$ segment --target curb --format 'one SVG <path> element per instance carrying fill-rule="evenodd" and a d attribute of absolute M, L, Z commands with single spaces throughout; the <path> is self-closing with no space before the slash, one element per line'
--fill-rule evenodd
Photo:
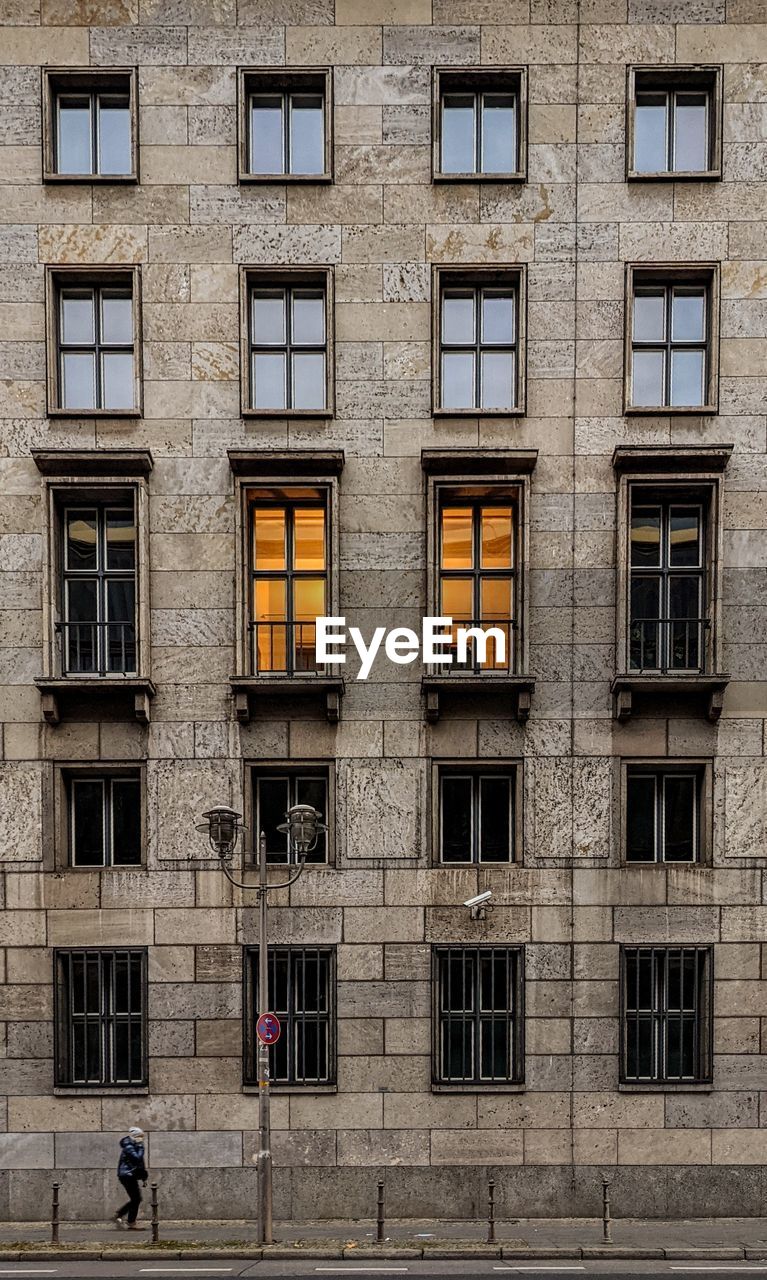
<path fill-rule="evenodd" d="M 393 1260 L 481 1260 L 492 1259 L 517 1260 L 566 1259 L 601 1260 L 679 1260 L 698 1261 L 767 1260 L 767 1247 L 677 1247 L 655 1248 L 614 1245 L 588 1246 L 491 1246 L 480 1244 L 449 1247 L 367 1245 L 359 1247 L 281 1246 L 250 1247 L 244 1244 L 237 1247 L 186 1249 L 117 1248 L 21 1250 L 0 1250 L 0 1262 L 61 1261 L 122 1261 L 220 1259 L 261 1261 L 366 1259 Z"/>

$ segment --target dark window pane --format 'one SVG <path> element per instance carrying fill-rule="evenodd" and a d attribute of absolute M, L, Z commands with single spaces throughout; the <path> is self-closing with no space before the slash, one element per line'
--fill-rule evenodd
<path fill-rule="evenodd" d="M 669 773 L 664 780 L 664 852 L 666 861 L 693 861 L 696 856 L 696 796 L 697 788 L 695 776 Z"/>
<path fill-rule="evenodd" d="M 701 563 L 700 528 L 700 513 L 698 509 L 671 508 L 669 515 L 669 557 L 671 566 L 696 566 Z"/>
<path fill-rule="evenodd" d="M 630 657 L 631 667 L 653 669 L 658 667 L 660 654 L 659 645 L 660 629 L 656 621 L 660 616 L 660 578 L 648 576 L 633 576 L 631 582 L 630 633 Z"/>
<path fill-rule="evenodd" d="M 631 521 L 631 567 L 659 566 L 661 562 L 661 507 L 636 507 L 632 508 Z"/>
<path fill-rule="evenodd" d="M 99 866 L 105 864 L 104 797 L 104 784 L 102 780 L 72 779 L 71 786 L 72 824 L 72 860 L 75 865 Z"/>
<path fill-rule="evenodd" d="M 140 783 L 138 779 L 116 778 L 112 782 L 112 803 L 113 807 L 112 822 L 112 860 L 115 865 L 139 865 L 141 861 L 141 822 Z"/>
<path fill-rule="evenodd" d="M 510 1072 L 510 1028 L 507 1020 L 487 1018 L 480 1021 L 480 1078 L 484 1080 L 508 1080 Z"/>
<path fill-rule="evenodd" d="M 480 953 L 480 1008 L 484 1011 L 508 1012 L 510 1008 L 511 993 L 509 989 L 509 954 L 505 950 Z"/>
<path fill-rule="evenodd" d="M 108 569 L 117 570 L 132 570 L 135 566 L 136 529 L 133 513 L 128 511 L 110 511 L 106 513 L 105 521 L 106 527 L 106 564 Z"/>
<path fill-rule="evenodd" d="M 443 862 L 470 862 L 473 857 L 473 805 L 472 800 L 473 786 L 471 777 L 457 777 L 453 775 L 443 775 L 440 781 L 441 789 L 441 808 L 440 813 L 441 835 L 441 858 Z"/>
<path fill-rule="evenodd" d="M 626 853 L 627 861 L 651 862 L 656 859 L 656 775 L 637 773 L 629 773 L 627 781 L 627 848 Z"/>
<path fill-rule="evenodd" d="M 277 826 L 285 822 L 285 816 L 290 805 L 288 777 L 263 777 L 257 780 L 257 823 L 256 844 L 262 831 L 266 836 L 267 856 L 273 861 L 285 862 L 287 858 L 287 835 L 277 831 Z"/>
<path fill-rule="evenodd" d="M 473 1045 L 474 1023 L 470 1020 L 449 1019 L 443 1026 L 443 1067 L 445 1078 L 455 1080 L 471 1079 L 474 1073 L 473 1066 Z"/>
<path fill-rule="evenodd" d="M 66 566 L 69 570 L 78 571 L 96 570 L 97 565 L 97 516 L 95 512 L 87 511 L 68 511 L 66 518 Z"/>
<path fill-rule="evenodd" d="M 300 804 L 309 804 L 320 813 L 322 821 L 327 823 L 328 819 L 327 788 L 327 779 L 322 777 L 311 778 L 307 777 L 298 777 L 295 781 L 295 803 Z M 312 863 L 324 863 L 327 859 L 327 832 L 321 832 L 314 849 L 307 854 L 306 861 Z"/>
<path fill-rule="evenodd" d="M 511 817 L 512 783 L 509 777 L 489 777 L 479 778 L 480 802 L 479 856 L 481 861 L 492 862 L 509 861 L 512 855 L 512 832 Z"/>
<path fill-rule="evenodd" d="M 106 630 L 107 667 L 108 671 L 127 672 L 135 671 L 136 666 L 135 637 L 135 583 L 133 579 L 115 579 L 107 581 L 107 620 L 109 624 Z"/>

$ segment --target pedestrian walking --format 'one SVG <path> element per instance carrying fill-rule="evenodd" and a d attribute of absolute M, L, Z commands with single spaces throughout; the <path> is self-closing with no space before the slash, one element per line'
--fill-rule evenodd
<path fill-rule="evenodd" d="M 133 1230 L 144 1230 L 136 1221 L 142 1199 L 139 1182 L 146 1188 L 148 1175 L 144 1157 L 144 1131 L 138 1127 L 131 1127 L 126 1136 L 120 1140 L 120 1154 L 117 1172 L 118 1179 L 127 1192 L 129 1199 L 116 1213 L 113 1220 L 118 1229 L 126 1227 Z"/>

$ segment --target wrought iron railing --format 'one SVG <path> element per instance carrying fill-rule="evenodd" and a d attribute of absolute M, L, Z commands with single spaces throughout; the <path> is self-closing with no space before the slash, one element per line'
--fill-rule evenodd
<path fill-rule="evenodd" d="M 136 626 L 134 621 L 58 621 L 55 627 L 62 637 L 61 654 L 62 673 L 69 676 L 74 674 L 104 676 L 113 674 L 130 675 L 136 673 L 137 665 Z"/>
<path fill-rule="evenodd" d="M 516 673 L 517 622 L 509 620 L 485 619 L 454 620 L 452 626 L 452 638 L 441 646 L 445 656 L 439 661 L 427 664 L 427 674 L 436 676 L 465 675 L 510 675 Z M 485 635 L 465 635 L 462 639 L 459 633 L 471 630 Z"/>
<path fill-rule="evenodd" d="M 329 668 L 328 664 L 318 662 L 316 652 L 316 621 L 283 621 L 252 621 L 249 625 L 252 637 L 251 648 L 252 670 L 255 675 L 323 676 L 338 668 Z"/>
<path fill-rule="evenodd" d="M 702 673 L 707 664 L 706 636 L 711 624 L 708 618 L 631 618 L 629 625 L 629 661 L 631 669 L 666 672 L 681 671 Z"/>

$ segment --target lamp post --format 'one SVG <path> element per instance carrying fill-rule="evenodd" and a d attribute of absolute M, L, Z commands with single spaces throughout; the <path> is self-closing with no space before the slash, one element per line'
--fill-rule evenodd
<path fill-rule="evenodd" d="M 307 854 L 313 850 L 321 832 L 328 830 L 319 812 L 310 805 L 296 804 L 288 810 L 285 821 L 276 829 L 287 836 L 289 861 L 297 863 L 297 868 L 289 878 L 278 883 L 268 883 L 266 837 L 262 830 L 259 840 L 259 880 L 256 886 L 235 879 L 230 869 L 239 837 L 245 829 L 241 822 L 242 815 L 227 806 L 216 806 L 202 815 L 205 820 L 196 829 L 207 834 L 211 847 L 219 859 L 222 870 L 232 884 L 244 890 L 254 889 L 257 895 L 259 914 L 258 1008 L 259 1017 L 269 1009 L 267 920 L 268 892 L 292 886 L 303 871 Z M 257 1234 L 259 1243 L 272 1244 L 273 1238 L 269 1055 L 267 1043 L 258 1037 L 257 1060 L 259 1095 L 259 1148 L 257 1158 Z"/>

